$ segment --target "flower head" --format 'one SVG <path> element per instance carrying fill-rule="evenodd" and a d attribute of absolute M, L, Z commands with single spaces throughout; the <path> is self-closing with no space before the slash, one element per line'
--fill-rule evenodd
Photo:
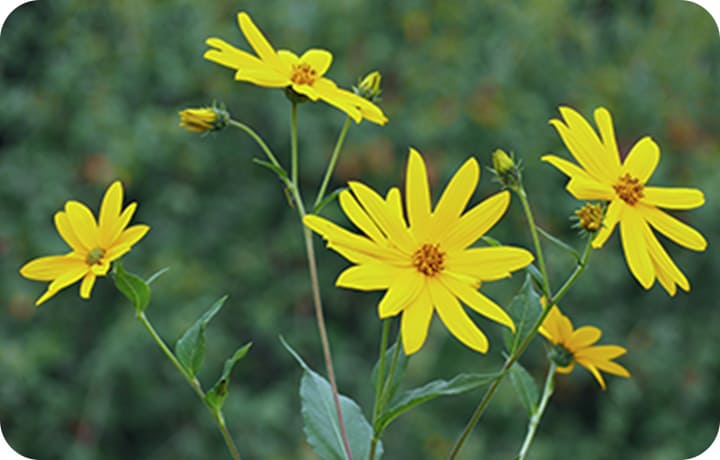
<path fill-rule="evenodd" d="M 109 270 L 110 263 L 127 253 L 149 230 L 148 225 L 135 225 L 127 227 L 137 207 L 136 203 L 132 203 L 122 210 L 123 190 L 121 182 L 116 180 L 108 188 L 102 201 L 98 221 L 85 205 L 77 201 L 71 200 L 66 203 L 63 211 L 58 211 L 54 217 L 55 225 L 61 237 L 73 250 L 66 254 L 41 257 L 26 263 L 20 270 L 21 275 L 31 280 L 51 281 L 46 291 L 36 302 L 39 306 L 62 289 L 82 279 L 80 291 L 81 298 L 89 298 L 97 276 L 105 276 Z"/>
<path fill-rule="evenodd" d="M 437 205 L 432 210 L 426 166 L 422 157 L 415 149 L 410 149 L 406 174 L 404 211 L 399 188 L 391 188 L 384 198 L 362 183 L 350 181 L 348 190 L 339 195 L 340 205 L 347 216 L 364 234 L 356 234 L 316 215 L 307 215 L 303 223 L 328 241 L 328 246 L 355 264 L 341 273 L 335 282 L 337 286 L 367 291 L 387 290 L 378 307 L 378 316 L 383 319 L 401 314 L 401 335 L 405 353 L 412 354 L 419 350 L 425 342 L 434 311 L 457 339 L 473 350 L 487 352 L 488 339 L 470 318 L 461 305 L 460 301 L 479 313 L 514 330 L 513 321 L 505 311 L 477 290 L 481 282 L 510 277 L 510 272 L 527 266 L 533 259 L 532 254 L 524 249 L 512 247 L 470 247 L 498 221 L 506 211 L 510 197 L 507 190 L 496 194 L 463 213 L 478 183 L 480 171 L 477 161 L 472 158 L 466 161 L 449 182 Z"/>
<path fill-rule="evenodd" d="M 603 223 L 592 243 L 594 248 L 602 247 L 618 223 L 625 257 L 630 271 L 645 289 L 649 289 L 657 279 L 671 296 L 675 294 L 678 286 L 688 292 L 690 288 L 688 280 L 672 260 L 651 229 L 653 228 L 674 242 L 691 250 L 702 251 L 708 246 L 705 238 L 695 229 L 659 209 L 664 208 L 678 210 L 694 209 L 704 204 L 704 195 L 700 190 L 692 188 L 675 188 L 651 186 L 647 184 L 659 161 L 660 153 L 657 144 L 649 137 L 644 137 L 635 144 L 623 162 L 620 158 L 610 113 L 604 108 L 598 108 L 594 114 L 600 137 L 579 113 L 568 107 L 560 107 L 564 120 L 553 119 L 549 122 L 555 127 L 578 165 L 553 155 L 548 155 L 541 157 L 571 178 L 566 189 L 576 198 L 584 200 L 600 200 L 609 202 Z"/>
<path fill-rule="evenodd" d="M 346 90 L 340 88 L 331 80 L 324 77 L 332 62 L 332 54 L 328 51 L 320 49 L 311 49 L 299 56 L 291 51 L 281 49 L 276 51 L 257 27 L 247 13 L 241 11 L 237 16 L 240 28 L 256 55 L 238 49 L 219 38 L 208 38 L 205 43 L 212 48 L 204 53 L 204 57 L 209 60 L 236 70 L 235 79 L 252 83 L 259 86 L 275 88 L 289 88 L 296 93 L 313 101 L 322 100 L 344 112 L 358 123 L 364 118 L 374 123 L 382 125 L 386 123 L 387 119 L 380 108 L 366 99 Z"/>
<path fill-rule="evenodd" d="M 179 126 L 191 132 L 197 133 L 220 130 L 226 126 L 229 116 L 228 112 L 221 107 L 211 106 L 212 107 L 191 108 L 183 110 L 179 112 L 180 120 Z"/>
<path fill-rule="evenodd" d="M 491 170 L 495 175 L 497 179 L 503 186 L 512 188 L 517 187 L 520 182 L 520 165 L 515 162 L 512 156 L 508 155 L 503 149 L 497 149 L 492 155 L 492 162 L 493 166 Z"/>
<path fill-rule="evenodd" d="M 548 314 L 539 330 L 540 334 L 553 344 L 550 354 L 551 358 L 558 365 L 557 372 L 566 374 L 572 371 L 576 362 L 591 372 L 604 391 L 606 386 L 600 371 L 623 377 L 630 377 L 630 373 L 622 366 L 612 361 L 614 359 L 625 354 L 627 350 L 623 347 L 616 345 L 603 345 L 593 346 L 600 338 L 602 334 L 601 330 L 593 326 L 585 326 L 575 329 L 569 318 L 562 314 L 559 308 L 554 305 Z"/>
<path fill-rule="evenodd" d="M 355 93 L 371 101 L 375 101 L 379 99 L 382 92 L 381 85 L 382 75 L 377 71 L 372 71 L 363 78 L 356 87 L 352 87 Z"/>

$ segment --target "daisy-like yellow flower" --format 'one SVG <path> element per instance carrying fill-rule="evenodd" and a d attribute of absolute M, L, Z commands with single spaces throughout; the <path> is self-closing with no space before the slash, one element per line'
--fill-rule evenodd
<path fill-rule="evenodd" d="M 350 191 L 343 191 L 339 196 L 340 205 L 347 216 L 365 235 L 353 233 L 319 216 L 307 215 L 303 223 L 328 241 L 328 246 L 355 264 L 341 273 L 335 282 L 337 286 L 367 291 L 387 290 L 378 307 L 378 316 L 383 319 L 401 314 L 401 335 L 405 353 L 409 355 L 418 351 L 424 344 L 434 311 L 457 339 L 473 350 L 487 352 L 488 339 L 470 318 L 461 305 L 461 301 L 475 311 L 513 330 L 514 323 L 507 313 L 493 301 L 477 291 L 482 281 L 495 280 L 510 276 L 510 272 L 525 267 L 533 261 L 533 255 L 525 249 L 510 247 L 470 247 L 500 219 L 509 205 L 510 195 L 506 190 L 496 194 L 463 213 L 479 181 L 480 169 L 475 158 L 468 159 L 450 181 L 436 207 L 432 211 L 426 166 L 422 157 L 416 150 L 410 149 L 406 175 L 404 212 L 399 188 L 391 188 L 385 198 L 360 182 L 349 182 Z"/>
<path fill-rule="evenodd" d="M 220 38 L 211 37 L 206 40 L 206 44 L 212 48 L 204 53 L 204 57 L 211 61 L 236 70 L 235 79 L 252 83 L 259 86 L 275 88 L 289 88 L 296 93 L 313 101 L 322 100 L 344 112 L 358 123 L 364 118 L 374 123 L 382 125 L 388 121 L 381 109 L 370 101 L 349 91 L 340 88 L 331 80 L 324 77 L 332 62 L 332 54 L 328 51 L 320 49 L 310 49 L 299 57 L 292 52 L 284 49 L 276 51 L 257 27 L 247 13 L 241 11 L 237 16 L 240 28 L 256 55 L 236 48 Z"/>
<path fill-rule="evenodd" d="M 677 210 L 693 209 L 703 205 L 705 200 L 702 192 L 694 188 L 677 188 L 650 186 L 646 184 L 659 162 L 660 153 L 657 144 L 649 137 L 644 137 L 635 144 L 623 162 L 620 158 L 610 113 L 602 107 L 595 110 L 594 114 L 600 137 L 579 113 L 568 107 L 560 107 L 564 120 L 554 119 L 550 121 L 580 166 L 553 155 L 548 155 L 541 157 L 571 178 L 566 189 L 575 197 L 582 200 L 601 200 L 609 202 L 603 225 L 592 242 L 594 248 L 602 247 L 619 222 L 623 251 L 630 271 L 645 289 L 649 289 L 657 279 L 671 296 L 675 295 L 677 286 L 688 292 L 691 287 L 685 276 L 672 260 L 653 232 L 651 227 L 678 244 L 694 251 L 703 251 L 708 246 L 705 238 L 695 229 L 659 209 L 663 208 Z"/>
<path fill-rule="evenodd" d="M 575 329 L 569 318 L 562 314 L 559 308 L 554 305 L 548 314 L 538 332 L 554 345 L 551 354 L 554 361 L 558 363 L 557 372 L 567 374 L 572 372 L 575 362 L 588 369 L 598 382 L 602 389 L 606 390 L 606 385 L 600 371 L 623 377 L 630 377 L 630 373 L 622 366 L 611 360 L 625 354 L 627 350 L 623 347 L 616 345 L 594 345 L 602 336 L 601 330 L 593 326 L 585 326 Z"/>
<path fill-rule="evenodd" d="M 89 298 L 97 276 L 105 276 L 109 270 L 111 262 L 119 258 L 129 251 L 149 230 L 148 225 L 135 225 L 127 227 L 137 207 L 137 203 L 132 203 L 122 210 L 123 188 L 120 181 L 115 181 L 108 188 L 102 201 L 98 222 L 88 207 L 77 201 L 71 200 L 66 203 L 63 211 L 57 212 L 54 216 L 55 225 L 60 235 L 73 251 L 66 254 L 49 256 L 34 259 L 20 268 L 21 275 L 31 280 L 51 281 L 46 291 L 36 302 L 39 306 L 62 289 L 82 279 L 80 290 L 80 296 L 85 299 Z"/>

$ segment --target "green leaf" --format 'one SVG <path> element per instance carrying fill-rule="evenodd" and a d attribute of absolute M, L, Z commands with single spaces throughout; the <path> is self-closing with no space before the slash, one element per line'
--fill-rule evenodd
<path fill-rule="evenodd" d="M 209 322 L 217 313 L 223 305 L 228 296 L 224 296 L 217 301 L 189 328 L 185 332 L 176 343 L 175 348 L 175 353 L 178 359 L 191 376 L 195 376 L 197 373 L 203 361 L 205 348 L 205 339 L 204 332 L 206 327 Z"/>
<path fill-rule="evenodd" d="M 559 247 L 573 256 L 578 263 L 581 259 L 581 256 L 575 249 L 556 237 L 547 232 L 540 227 L 536 227 L 539 233 Z"/>
<path fill-rule="evenodd" d="M 507 310 L 515 324 L 516 330 L 514 334 L 507 329 L 504 333 L 504 341 L 509 354 L 514 353 L 517 348 L 525 339 L 531 331 L 535 323 L 542 312 L 542 307 L 540 302 L 540 298 L 533 286 L 531 275 L 527 275 L 523 285 L 518 293 L 512 300 Z"/>
<path fill-rule="evenodd" d="M 319 203 L 315 206 L 313 210 L 313 214 L 317 214 L 327 205 L 336 199 L 339 194 L 343 191 L 347 189 L 347 187 L 341 187 L 336 189 L 329 194 Z"/>
<path fill-rule="evenodd" d="M 539 390 L 535 381 L 525 368 L 520 363 L 516 361 L 511 367 L 509 371 L 509 378 L 523 405 L 526 409 L 529 416 L 533 415 L 537 409 L 537 405 L 539 398 Z"/>
<path fill-rule="evenodd" d="M 127 272 L 120 261 L 116 261 L 113 265 L 113 278 L 115 285 L 130 301 L 134 306 L 137 314 L 144 312 L 148 305 L 150 300 L 151 292 L 149 285 L 138 276 L 134 274 Z"/>
<path fill-rule="evenodd" d="M 226 360 L 222 374 L 212 388 L 206 395 L 205 400 L 208 405 L 216 411 L 221 409 L 228 394 L 230 375 L 236 363 L 246 355 L 252 345 L 251 341 L 237 350 L 231 357 Z"/>
<path fill-rule="evenodd" d="M 396 347 L 400 346 L 394 377 L 388 389 L 387 400 L 391 400 L 396 393 L 400 382 L 408 364 L 409 358 L 404 352 L 399 342 L 397 342 L 385 351 L 385 367 L 383 373 L 385 381 L 386 380 L 391 368 L 393 356 L 395 352 Z M 380 361 L 378 360 L 374 367 L 371 375 L 371 379 L 376 389 L 377 387 L 377 380 Z"/>
<path fill-rule="evenodd" d="M 502 246 L 502 243 L 498 240 L 489 236 L 485 235 L 481 237 L 481 240 L 491 246 L 497 247 L 498 246 Z"/>
<path fill-rule="evenodd" d="M 404 392 L 392 400 L 390 402 L 384 413 L 380 416 L 378 424 L 379 427 L 378 432 L 382 432 L 388 424 L 400 415 L 413 407 L 440 396 L 455 395 L 464 393 L 481 387 L 489 384 L 500 376 L 500 373 L 474 373 L 472 374 L 460 374 L 448 381 L 444 380 L 435 380 L 421 387 Z"/>
<path fill-rule="evenodd" d="M 283 183 L 287 184 L 290 182 L 289 177 L 286 171 L 282 168 L 266 161 L 255 158 L 253 158 L 253 162 L 270 170 L 276 174 L 280 178 Z"/>
<path fill-rule="evenodd" d="M 316 454 L 323 460 L 345 460 L 345 454 L 330 384 L 325 378 L 314 372 L 290 346 L 280 337 L 281 342 L 304 370 L 303 376 L 301 380 L 300 391 L 304 429 L 308 442 Z M 369 458 L 370 446 L 373 435 L 372 427 L 363 414 L 358 404 L 348 397 L 339 395 L 340 404 L 352 454 L 354 460 L 365 460 Z M 378 441 L 375 452 L 375 459 L 381 459 L 383 452 L 382 443 Z"/>

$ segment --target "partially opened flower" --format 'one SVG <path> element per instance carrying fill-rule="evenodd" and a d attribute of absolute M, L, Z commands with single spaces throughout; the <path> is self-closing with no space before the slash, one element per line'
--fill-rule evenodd
<path fill-rule="evenodd" d="M 553 306 L 538 332 L 554 345 L 550 353 L 551 358 L 558 364 L 557 372 L 566 374 L 572 371 L 576 362 L 591 372 L 603 390 L 607 388 L 600 371 L 623 377 L 630 377 L 630 373 L 622 366 L 611 360 L 625 354 L 627 350 L 623 347 L 616 345 L 593 345 L 600 339 L 602 334 L 601 330 L 593 326 L 585 326 L 575 329 L 569 318 L 562 314 L 558 306 Z"/>
<path fill-rule="evenodd" d="M 510 195 L 507 191 L 496 194 L 463 213 L 478 183 L 480 171 L 477 161 L 471 157 L 453 176 L 433 211 L 425 162 L 416 150 L 411 148 L 407 165 L 404 211 L 399 188 L 392 188 L 384 198 L 362 183 L 349 182 L 350 191 L 343 191 L 339 196 L 340 205 L 347 216 L 364 234 L 355 234 L 317 215 L 307 215 L 303 223 L 328 241 L 328 246 L 355 264 L 341 273 L 335 282 L 338 286 L 367 291 L 387 290 L 378 307 L 378 316 L 383 319 L 401 314 L 401 337 L 406 354 L 416 353 L 424 344 L 434 312 L 457 339 L 473 350 L 487 352 L 488 340 L 463 309 L 461 302 L 482 315 L 514 330 L 513 321 L 504 310 L 477 290 L 481 282 L 510 277 L 510 272 L 527 266 L 534 258 L 526 249 L 511 247 L 470 247 L 500 219 L 508 207 Z"/>
<path fill-rule="evenodd" d="M 692 250 L 703 251 L 708 246 L 705 238 L 695 229 L 659 209 L 664 208 L 676 210 L 692 209 L 703 205 L 705 200 L 702 192 L 694 188 L 677 188 L 650 186 L 646 184 L 658 164 L 660 155 L 658 145 L 649 137 L 644 137 L 635 144 L 625 159 L 621 162 L 610 113 L 603 107 L 596 109 L 594 115 L 600 134 L 600 138 L 579 113 L 568 107 L 560 107 L 564 120 L 553 119 L 549 122 L 555 127 L 570 152 L 580 166 L 553 155 L 548 155 L 541 157 L 571 178 L 566 189 L 576 198 L 584 200 L 601 200 L 609 202 L 603 224 L 592 243 L 594 248 L 602 247 L 619 222 L 623 251 L 630 271 L 645 289 L 649 289 L 657 279 L 671 296 L 676 293 L 676 285 L 689 292 L 690 285 L 686 277 L 672 260 L 653 232 L 651 227 L 678 244 Z"/>
<path fill-rule="evenodd" d="M 324 77 L 332 62 L 332 53 L 321 49 L 310 49 L 300 56 L 288 50 L 275 50 L 255 24 L 247 13 L 241 11 L 238 15 L 238 23 L 247 41 L 256 53 L 255 55 L 236 48 L 220 38 L 208 38 L 205 43 L 213 48 L 205 52 L 204 57 L 209 60 L 236 70 L 235 79 L 252 83 L 259 86 L 275 88 L 289 88 L 296 93 L 313 101 L 322 100 L 339 109 L 358 122 L 364 118 L 374 123 L 382 125 L 386 123 L 387 119 L 380 108 L 368 100 L 349 91 L 340 88 L 331 80 Z"/>
<path fill-rule="evenodd" d="M 65 287 L 81 280 L 80 293 L 82 298 L 89 298 L 97 276 L 105 276 L 109 270 L 111 262 L 119 258 L 129 251 L 149 230 L 148 225 L 135 225 L 127 227 L 137 207 L 136 203 L 132 203 L 122 210 L 123 192 L 122 184 L 115 180 L 107 190 L 102 201 L 98 222 L 93 214 L 84 204 L 73 200 L 66 202 L 64 210 L 56 213 L 54 217 L 55 225 L 60 235 L 73 251 L 66 254 L 49 256 L 34 259 L 20 268 L 21 275 L 29 279 L 50 282 L 46 292 L 36 301 L 36 305 L 40 305 Z"/>

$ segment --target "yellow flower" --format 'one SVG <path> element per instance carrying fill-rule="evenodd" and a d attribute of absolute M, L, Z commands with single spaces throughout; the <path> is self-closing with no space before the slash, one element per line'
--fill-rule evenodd
<path fill-rule="evenodd" d="M 572 371 L 576 362 L 590 371 L 604 391 L 606 386 L 600 371 L 623 377 L 630 377 L 630 373 L 622 366 L 612 361 L 614 359 L 625 354 L 627 350 L 623 347 L 616 345 L 605 345 L 593 346 L 600 338 L 602 334 L 601 330 L 593 326 L 585 326 L 575 329 L 569 318 L 562 314 L 559 308 L 554 305 L 548 314 L 538 332 L 556 347 L 550 352 L 554 360 L 558 365 L 557 372 L 567 374 Z"/>
<path fill-rule="evenodd" d="M 127 253 L 149 230 L 148 225 L 136 225 L 126 228 L 138 206 L 134 202 L 122 210 L 123 192 L 122 184 L 116 180 L 108 188 L 102 201 L 98 223 L 91 211 L 82 203 L 72 200 L 66 202 L 64 210 L 56 213 L 54 217 L 55 225 L 61 237 L 73 250 L 65 255 L 56 255 L 37 258 L 24 265 L 20 270 L 21 275 L 31 280 L 51 281 L 46 291 L 36 302 L 39 306 L 62 289 L 82 279 L 80 291 L 81 298 L 89 298 L 97 276 L 105 276 L 109 270 L 110 263 Z"/>
<path fill-rule="evenodd" d="M 527 266 L 533 259 L 532 254 L 524 249 L 512 247 L 469 247 L 488 231 L 505 213 L 510 199 L 509 191 L 500 192 L 462 214 L 478 183 L 480 171 L 477 161 L 471 157 L 453 176 L 434 210 L 432 210 L 426 167 L 422 157 L 415 149 L 410 149 L 406 175 L 404 212 L 399 188 L 391 188 L 385 199 L 363 183 L 352 182 L 348 184 L 351 191 L 343 191 L 339 196 L 340 205 L 347 216 L 365 235 L 355 234 L 319 216 L 307 215 L 303 223 L 328 241 L 328 246 L 355 264 L 341 273 L 335 282 L 337 286 L 367 291 L 387 290 L 378 307 L 378 316 L 383 319 L 401 314 L 401 333 L 404 349 L 407 355 L 417 352 L 425 342 L 434 310 L 454 336 L 469 348 L 481 352 L 487 352 L 488 339 L 470 318 L 461 305 L 460 301 L 479 313 L 514 330 L 513 321 L 504 310 L 477 290 L 481 282 L 510 277 L 510 272 Z"/>
<path fill-rule="evenodd" d="M 650 186 L 646 184 L 658 164 L 660 155 L 658 145 L 649 137 L 644 137 L 635 144 L 625 160 L 621 163 L 610 113 L 604 108 L 598 108 L 594 114 L 600 137 L 579 113 L 568 107 L 560 107 L 564 120 L 553 119 L 549 122 L 555 127 L 568 149 L 581 167 L 553 155 L 542 156 L 542 160 L 550 163 L 571 178 L 566 189 L 575 197 L 582 200 L 600 200 L 609 201 L 602 228 L 598 232 L 592 244 L 594 248 L 601 248 L 619 222 L 623 251 L 630 271 L 645 289 L 649 289 L 657 279 L 671 296 L 675 295 L 677 286 L 688 292 L 690 288 L 688 280 L 672 260 L 653 232 L 651 227 L 678 244 L 692 250 L 703 251 L 708 246 L 705 238 L 696 230 L 659 209 L 664 208 L 678 210 L 692 209 L 704 205 L 704 195 L 700 190 L 692 188 L 674 188 Z"/>
<path fill-rule="evenodd" d="M 204 53 L 204 57 L 211 61 L 236 70 L 235 79 L 252 83 L 259 86 L 275 88 L 289 88 L 313 101 L 320 99 L 344 112 L 358 123 L 364 118 L 374 123 L 382 125 L 388 121 L 381 109 L 371 102 L 349 91 L 340 88 L 332 81 L 324 77 L 332 62 L 332 53 L 321 49 L 310 49 L 299 57 L 291 51 L 281 49 L 276 51 L 257 27 L 247 13 L 241 11 L 237 16 L 240 28 L 256 55 L 238 49 L 221 39 L 213 37 L 206 40 L 206 44 L 212 48 Z"/>
<path fill-rule="evenodd" d="M 192 108 L 183 110 L 179 112 L 180 120 L 179 126 L 184 127 L 187 131 L 198 133 L 217 130 L 224 128 L 227 123 L 228 115 L 227 111 L 217 107 L 203 107 L 201 108 Z"/>

